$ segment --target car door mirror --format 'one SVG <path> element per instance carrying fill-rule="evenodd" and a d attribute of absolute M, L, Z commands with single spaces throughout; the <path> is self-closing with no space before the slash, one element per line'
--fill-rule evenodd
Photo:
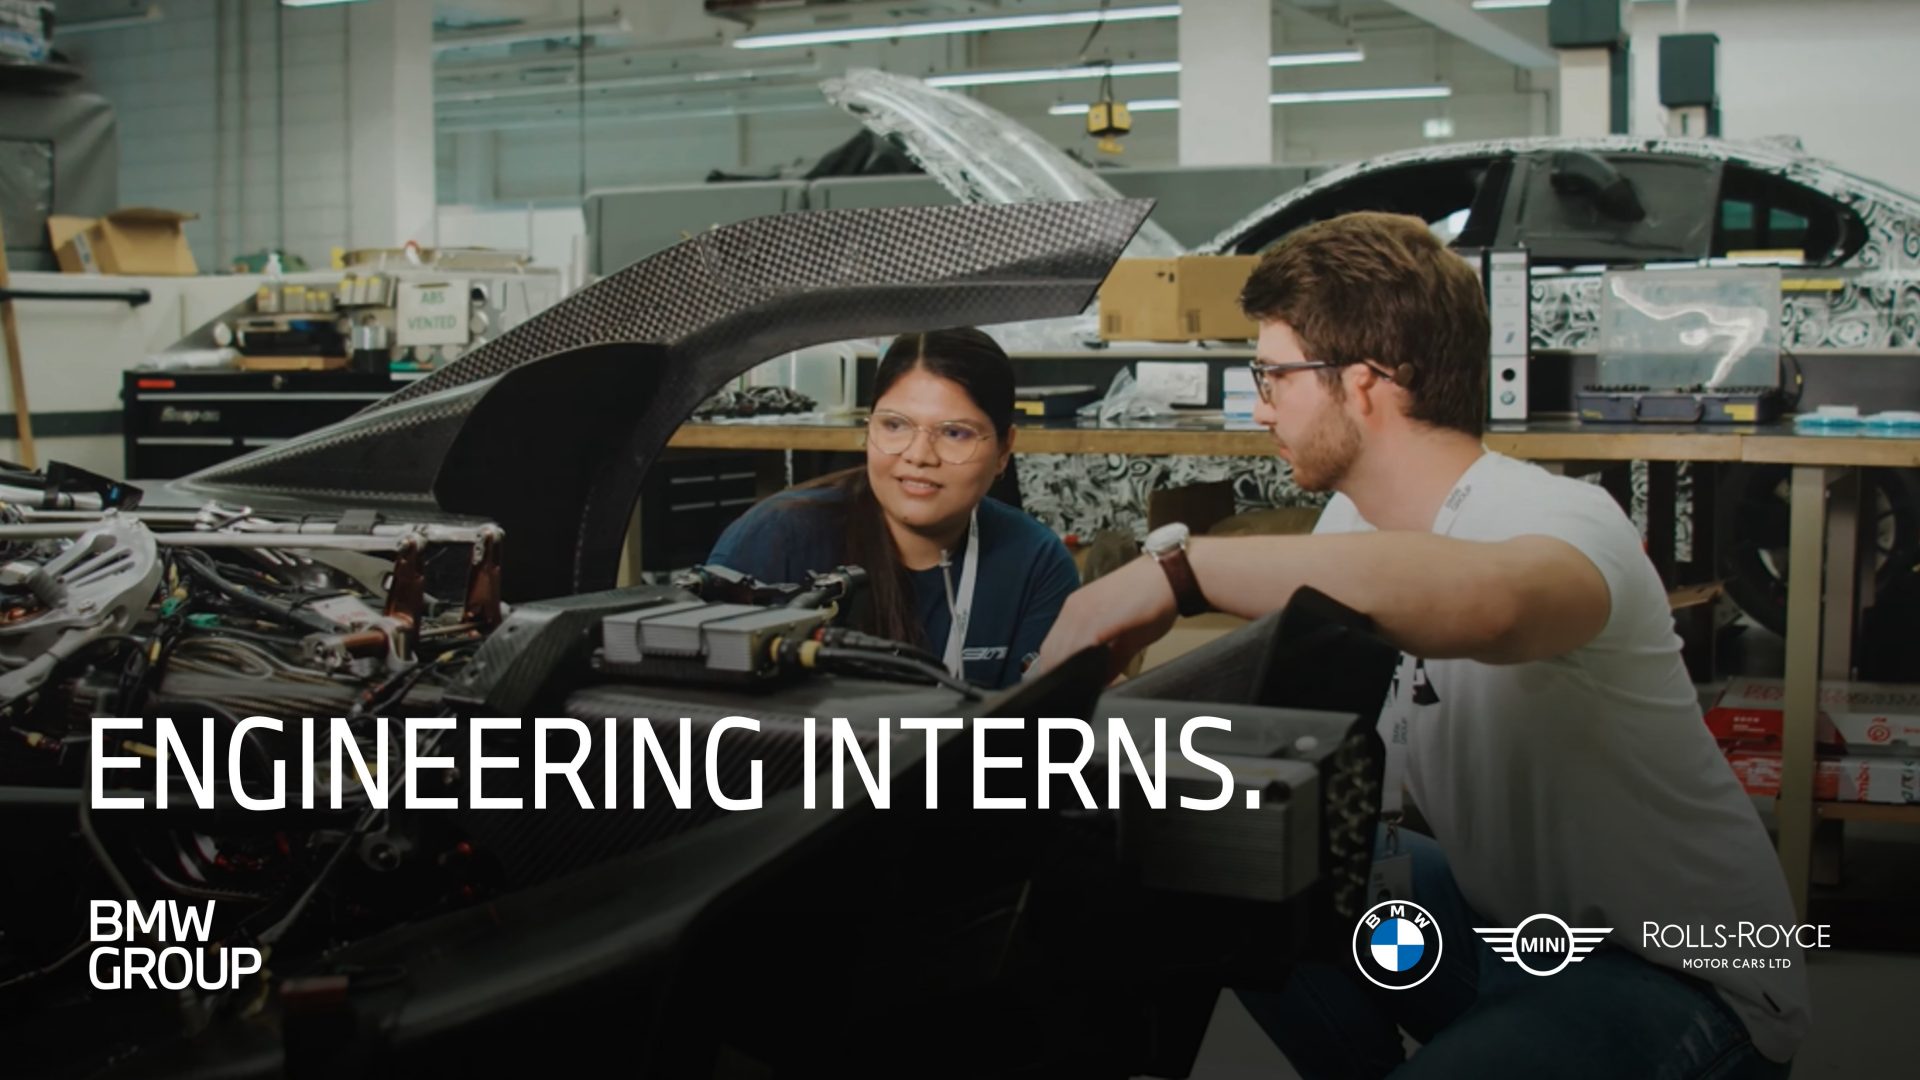
<path fill-rule="evenodd" d="M 1586 198 L 1606 217 L 1623 222 L 1639 222 L 1645 218 L 1646 212 L 1631 181 L 1601 157 L 1584 151 L 1562 151 L 1554 154 L 1551 161 L 1551 182 L 1554 190 L 1564 196 L 1578 196 Z"/>

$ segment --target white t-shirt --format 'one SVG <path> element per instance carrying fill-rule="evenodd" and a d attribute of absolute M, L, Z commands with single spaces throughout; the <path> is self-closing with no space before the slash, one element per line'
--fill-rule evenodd
<path fill-rule="evenodd" d="M 1532 534 L 1562 539 L 1589 557 L 1607 582 L 1611 612 L 1599 637 L 1575 651 L 1547 660 L 1511 665 L 1406 658 L 1382 715 L 1383 735 L 1397 716 L 1406 719 L 1405 789 L 1440 841 L 1464 895 L 1482 917 L 1511 928 L 1537 913 L 1554 914 L 1575 927 L 1612 927 L 1608 940 L 1677 970 L 1686 957 L 1727 959 L 1728 964 L 1688 972 L 1713 984 L 1747 1026 L 1758 1050 L 1780 1062 L 1793 1055 L 1810 1022 L 1805 956 L 1799 948 L 1734 948 L 1741 923 L 1793 926 L 1797 921 L 1778 858 L 1758 814 L 1705 726 L 1662 585 L 1631 521 L 1602 488 L 1488 451 L 1468 469 L 1437 516 L 1433 531 L 1464 540 L 1499 541 Z M 1319 520 L 1316 533 L 1372 531 L 1350 499 L 1336 494 Z M 1696 948 L 1644 945 L 1644 923 L 1690 928 Z M 1742 966 L 1741 961 L 1788 962 L 1788 967 Z M 1666 930 L 1670 944 L 1686 940 L 1681 931 Z M 1731 940 L 1716 948 L 1721 925 Z"/>

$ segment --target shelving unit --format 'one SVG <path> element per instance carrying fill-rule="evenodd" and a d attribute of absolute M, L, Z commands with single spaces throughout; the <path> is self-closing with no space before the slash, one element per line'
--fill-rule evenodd
<path fill-rule="evenodd" d="M 1827 499 L 1829 470 L 1850 483 L 1860 468 L 1920 468 L 1920 439 L 1798 435 L 1790 425 L 1679 425 L 1655 430 L 1643 425 L 1595 425 L 1566 419 L 1491 424 L 1483 442 L 1492 450 L 1542 463 L 1617 463 L 1740 462 L 1791 466 L 1791 519 L 1781 794 L 1776 802 L 1779 853 L 1798 912 L 1805 917 L 1813 865 L 1816 826 L 1823 822 L 1870 821 L 1920 825 L 1920 806 L 1815 802 L 1814 796 L 1816 696 L 1820 679 L 1845 678 L 1853 628 L 1858 510 L 1847 498 Z M 1021 452 L 1122 454 L 1140 456 L 1187 454 L 1256 456 L 1274 452 L 1265 430 L 1239 430 L 1196 422 L 1160 426 L 1084 427 L 1069 423 L 1022 426 Z M 685 424 L 668 445 L 689 448 L 856 450 L 861 446 L 858 423 L 841 420 L 758 424 Z"/>

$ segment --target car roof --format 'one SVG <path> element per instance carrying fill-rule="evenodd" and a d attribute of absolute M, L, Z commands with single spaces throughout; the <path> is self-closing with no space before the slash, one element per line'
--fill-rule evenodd
<path fill-rule="evenodd" d="M 1613 135 L 1609 136 L 1543 136 L 1460 142 L 1393 152 L 1337 166 L 1304 184 L 1283 193 L 1241 218 L 1195 250 L 1202 252 L 1224 252 L 1255 227 L 1297 203 L 1363 175 L 1403 166 L 1564 150 L 1581 150 L 1604 153 L 1638 152 L 1734 163 L 1774 174 L 1849 202 L 1870 200 L 1888 204 L 1908 215 L 1920 218 L 1920 198 L 1845 171 L 1777 139 L 1747 141 L 1718 138 Z"/>

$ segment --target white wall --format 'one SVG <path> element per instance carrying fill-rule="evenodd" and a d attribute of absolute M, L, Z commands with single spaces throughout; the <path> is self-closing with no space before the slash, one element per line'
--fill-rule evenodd
<path fill-rule="evenodd" d="M 964 62 L 958 39 L 944 38 L 897 43 L 864 43 L 831 49 L 821 77 L 793 84 L 791 96 L 808 109 L 722 116 L 652 116 L 623 120 L 589 119 L 586 125 L 585 185 L 588 189 L 699 182 L 713 171 L 760 174 L 783 166 L 810 165 L 822 154 L 862 130 L 856 120 L 828 104 L 817 87 L 819 79 L 848 65 L 878 66 L 917 73 L 954 69 Z M 493 134 L 491 191 L 469 182 L 471 156 L 463 159 L 458 142 L 467 136 L 440 135 L 440 162 L 453 173 L 442 182 L 443 198 L 457 191 L 459 202 L 478 203 L 575 196 L 581 190 L 582 158 L 578 124 L 564 122 L 537 128 L 505 128 Z M 697 4 L 689 4 L 655 31 L 672 40 L 718 24 L 702 15 Z M 723 88 L 690 92 L 671 102 L 688 110 L 720 107 L 731 94 Z M 658 111 L 667 102 L 643 99 L 634 108 Z M 793 63 L 804 57 L 770 57 L 767 64 Z"/>
<path fill-rule="evenodd" d="M 563 274 L 562 293 L 570 293 L 585 282 L 586 244 L 584 214 L 578 206 L 509 208 L 496 205 L 487 207 L 441 205 L 437 209 L 437 241 L 442 248 L 480 247 L 529 253 L 535 266 L 560 269 Z"/>
<path fill-rule="evenodd" d="M 1634 64 L 1633 128 L 1638 134 L 1661 132 L 1664 116 L 1658 101 L 1658 36 L 1671 32 L 1712 33 L 1719 37 L 1718 80 L 1724 137 L 1747 138 L 1784 134 L 1800 136 L 1808 152 L 1895 188 L 1920 193 L 1920 144 L 1914 137 L 1915 109 L 1920 106 L 1920 2 L 1896 0 L 1688 0 L 1685 27 L 1678 26 L 1678 9 L 1662 5 L 1635 5 L 1631 10 Z"/>
<path fill-rule="evenodd" d="M 167 0 L 160 22 L 62 39 L 62 43 L 116 110 L 121 142 L 120 204 L 153 205 L 200 214 L 186 228 L 202 271 L 224 267 L 234 256 L 280 245 L 318 267 L 327 266 L 331 247 L 347 244 L 349 201 L 346 155 L 348 38 L 344 8 L 287 9 L 270 0 Z"/>
<path fill-rule="evenodd" d="M 1297 106 L 1273 109 L 1275 160 L 1289 164 L 1339 161 L 1420 144 L 1425 119 L 1445 115 L 1455 123 L 1455 139 L 1548 133 L 1550 75 L 1530 82 L 1514 68 L 1408 17 L 1397 17 L 1362 34 L 1368 56 L 1364 63 L 1275 72 L 1274 89 L 1388 86 L 1447 82 L 1456 90 L 1450 100 Z M 697 182 L 712 170 L 756 174 L 785 166 L 806 165 L 860 129 L 856 121 L 839 110 L 825 107 L 808 111 L 753 114 L 729 118 L 679 118 L 588 123 L 588 187 Z M 579 191 L 579 140 L 573 127 L 497 131 L 490 156 L 460 153 L 457 136 L 440 136 L 441 198 L 477 203 L 560 197 Z M 1087 38 L 1086 28 L 1077 28 L 828 47 L 819 50 L 821 65 L 831 71 L 855 64 L 918 76 L 942 71 L 1072 65 Z M 1098 84 L 1088 81 L 981 88 L 980 99 L 1059 144 L 1118 165 L 1165 166 L 1178 164 L 1178 113 L 1139 113 L 1123 154 L 1112 158 L 1096 151 L 1079 117 L 1049 117 L 1047 108 L 1058 101 L 1088 101 Z M 1174 58 L 1176 45 L 1168 24 L 1121 23 L 1103 27 L 1087 55 L 1116 61 Z M 1325 21 L 1282 12 L 1275 19 L 1276 48 L 1299 50 L 1346 45 L 1347 37 Z M 1126 97 L 1178 97 L 1175 76 L 1116 79 L 1115 94 Z M 491 169 L 477 184 L 472 176 Z"/>
<path fill-rule="evenodd" d="M 1272 85 L 1275 91 L 1449 84 L 1455 95 L 1446 100 L 1298 105 L 1273 108 L 1275 163 L 1314 164 L 1342 161 L 1423 144 L 1422 123 L 1430 117 L 1447 116 L 1455 123 L 1455 140 L 1548 133 L 1547 89 L 1553 86 L 1551 75 L 1529 81 L 1512 66 L 1409 18 L 1358 35 L 1367 57 L 1359 63 L 1275 70 Z M 1100 155 L 1084 132 L 1084 118 L 1048 116 L 1047 108 L 1057 102 L 1087 102 L 1097 92 L 1097 81 L 992 86 L 977 91 L 982 100 L 1059 144 L 1077 147 L 1088 156 L 1143 166 L 1177 166 L 1179 112 L 1138 113 L 1120 156 Z M 1073 56 L 1045 34 L 1007 34 L 983 36 L 970 66 L 987 69 L 1058 66 Z M 1123 24 L 1105 28 L 1091 53 L 1116 60 L 1173 58 L 1171 37 L 1162 30 Z M 1319 19 L 1275 17 L 1275 51 L 1308 51 L 1346 47 L 1350 39 Z M 1114 79 L 1114 94 L 1122 98 L 1178 98 L 1177 75 Z"/>
<path fill-rule="evenodd" d="M 736 170 L 740 167 L 738 118 L 650 118 L 632 121 L 590 121 L 587 127 L 585 163 L 586 189 L 701 180 L 712 169 Z M 545 128 L 501 131 L 497 134 L 493 199 L 507 202 L 555 197 L 577 197 L 581 190 L 581 145 L 577 130 L 570 125 Z"/>
<path fill-rule="evenodd" d="M 120 115 L 123 204 L 161 205 L 199 213 L 187 232 L 203 268 L 220 267 L 235 255 L 281 244 L 319 266 L 347 239 L 352 207 L 346 147 L 352 45 L 345 7 L 285 8 L 270 0 L 167 0 L 163 20 L 146 26 L 74 37 L 64 42 Z M 1920 3 L 1898 0 L 1688 0 L 1686 30 L 1719 33 L 1724 131 L 1731 137 L 1797 133 L 1813 153 L 1906 190 L 1920 190 L 1920 149 L 1907 135 L 1920 80 L 1912 42 L 1920 41 Z M 1274 157 L 1284 163 L 1328 163 L 1421 144 L 1424 119 L 1449 116 L 1457 140 L 1550 132 L 1552 77 L 1530 79 L 1480 51 L 1402 17 L 1371 17 L 1360 29 L 1366 63 L 1276 72 L 1275 88 L 1402 85 L 1444 80 L 1456 89 L 1450 100 L 1282 107 L 1274 109 Z M 808 163 L 859 129 L 844 113 L 824 107 L 802 112 L 591 122 L 587 133 L 586 183 L 589 188 L 700 181 L 712 170 L 749 174 Z M 576 129 L 562 126 L 436 138 L 439 201 L 472 206 L 572 198 L 582 186 Z M 825 48 L 822 65 L 866 64 L 909 73 L 1072 63 L 1085 39 L 1084 29 L 1068 29 Z M 1049 104 L 1089 99 L 1091 82 L 984 88 L 980 97 L 1055 142 L 1099 159 L 1078 117 L 1049 117 Z M 1635 3 L 1629 11 L 1634 37 L 1634 130 L 1658 131 L 1657 37 L 1678 29 L 1676 5 Z M 1177 113 L 1141 113 L 1115 165 L 1163 166 L 1177 163 Z M 1169 28 L 1136 23 L 1105 26 L 1087 55 L 1122 60 L 1172 57 Z M 1284 8 L 1276 19 L 1276 49 L 1344 45 L 1345 33 L 1327 21 Z M 691 4 L 668 9 L 643 4 L 649 34 L 662 41 L 710 31 L 717 25 Z M 1116 80 L 1121 97 L 1177 96 L 1177 82 L 1168 77 Z M 1502 24 L 1536 35 L 1539 11 L 1500 13 Z"/>
<path fill-rule="evenodd" d="M 1515 89 L 1527 85 L 1516 69 L 1446 35 L 1431 30 L 1413 29 L 1370 33 L 1363 38 L 1366 59 L 1361 63 L 1277 70 L 1272 84 L 1275 91 L 1447 84 L 1455 91 L 1450 99 L 1301 105 L 1273 108 L 1275 163 L 1321 165 L 1424 144 L 1422 125 L 1430 117 L 1446 116 L 1454 121 L 1456 140 L 1548 133 L 1547 90 Z M 1177 166 L 1179 112 L 1136 113 L 1133 132 L 1123 140 L 1124 152 L 1117 156 L 1100 155 L 1085 132 L 1082 116 L 1052 117 L 1046 111 L 1055 102 L 1087 102 L 1098 87 L 1092 81 L 981 88 L 981 99 L 1060 145 L 1075 146 L 1088 156 L 1141 166 Z M 1059 61 L 1012 34 L 992 43 L 980 60 L 983 67 L 1024 67 Z M 1115 95 L 1122 98 L 1178 97 L 1176 76 L 1115 79 Z M 1286 52 L 1342 47 L 1344 38 L 1316 35 L 1295 34 L 1275 47 Z M 1142 57 L 1160 58 L 1156 49 Z"/>

